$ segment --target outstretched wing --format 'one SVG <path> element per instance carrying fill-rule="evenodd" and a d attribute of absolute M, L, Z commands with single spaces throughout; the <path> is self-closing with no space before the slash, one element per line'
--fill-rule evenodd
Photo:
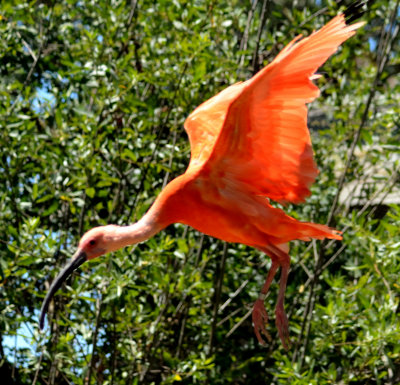
<path fill-rule="evenodd" d="M 278 202 L 302 202 L 310 192 L 309 188 L 314 181 L 318 173 L 313 157 L 310 137 L 307 125 L 307 109 L 306 104 L 314 100 L 319 94 L 319 90 L 312 82 L 316 70 L 336 51 L 340 44 L 353 35 L 355 30 L 365 23 L 359 23 L 347 26 L 343 15 L 338 15 L 320 30 L 301 40 L 299 36 L 281 51 L 274 61 L 246 82 L 231 86 L 202 105 L 191 114 L 185 124 L 192 147 L 192 156 L 189 168 L 194 165 L 201 165 L 203 170 L 218 178 L 223 172 L 224 178 L 244 184 L 249 192 L 260 195 L 264 195 Z"/>

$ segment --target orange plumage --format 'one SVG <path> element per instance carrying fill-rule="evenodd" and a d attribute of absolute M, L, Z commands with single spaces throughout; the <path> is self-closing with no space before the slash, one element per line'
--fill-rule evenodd
<path fill-rule="evenodd" d="M 313 156 L 310 137 L 307 125 L 307 104 L 319 96 L 319 90 L 311 81 L 316 77 L 315 72 L 362 23 L 346 25 L 344 15 L 338 15 L 320 30 L 301 40 L 297 37 L 279 53 L 275 60 L 247 81 L 234 84 L 201 105 L 188 117 L 185 123 L 191 146 L 191 159 L 187 171 L 167 185 L 148 212 L 139 222 L 130 226 L 106 226 L 93 229 L 84 235 L 72 261 L 83 261 L 122 247 L 145 240 L 170 224 L 177 222 L 186 224 L 206 234 L 230 242 L 242 243 L 260 249 L 272 258 L 271 268 L 259 298 L 254 305 L 253 320 L 257 339 L 263 344 L 261 333 L 270 338 L 264 326 L 268 318 L 263 303 L 271 282 L 278 267 L 282 269 L 276 313 L 276 324 L 283 344 L 286 348 L 289 340 L 287 316 L 284 311 L 284 295 L 290 262 L 288 242 L 295 239 L 305 240 L 328 238 L 341 240 L 340 232 L 323 225 L 299 221 L 285 214 L 283 210 L 271 206 L 269 199 L 282 203 L 301 203 L 310 193 L 310 185 L 314 182 L 318 172 Z M 67 267 L 53 284 L 42 308 L 41 326 L 50 299 L 60 285 L 59 281 L 71 272 Z"/>

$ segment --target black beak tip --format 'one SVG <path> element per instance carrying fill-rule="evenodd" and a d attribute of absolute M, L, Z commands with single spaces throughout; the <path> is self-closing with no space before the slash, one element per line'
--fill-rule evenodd
<path fill-rule="evenodd" d="M 45 320 L 46 312 L 42 310 L 40 315 L 39 322 L 39 326 L 41 332 L 44 328 L 44 326 Z"/>
<path fill-rule="evenodd" d="M 87 260 L 86 252 L 80 251 L 76 255 L 76 257 L 71 260 L 58 275 L 51 285 L 42 305 L 39 321 L 39 327 L 42 331 L 44 327 L 45 318 L 49 305 L 56 291 L 60 288 L 62 284 L 72 273 L 75 270 Z"/>

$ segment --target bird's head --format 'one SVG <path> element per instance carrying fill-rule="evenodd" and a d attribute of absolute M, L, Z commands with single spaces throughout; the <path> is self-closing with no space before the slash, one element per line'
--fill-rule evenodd
<path fill-rule="evenodd" d="M 84 253 L 86 257 L 86 260 L 90 260 L 105 254 L 116 250 L 114 243 L 115 238 L 114 236 L 117 226 L 113 225 L 104 226 L 96 227 L 90 230 L 84 234 L 79 242 L 77 251 L 74 256 Z"/>
<path fill-rule="evenodd" d="M 116 234 L 118 226 L 112 225 L 107 225 L 94 228 L 90 230 L 82 236 L 75 253 L 64 268 L 54 280 L 51 285 L 42 305 L 40 320 L 40 328 L 42 329 L 44 325 L 44 319 L 51 301 L 55 293 L 73 272 L 75 270 L 85 262 L 105 254 L 116 250 L 122 247 L 121 243 Z"/>

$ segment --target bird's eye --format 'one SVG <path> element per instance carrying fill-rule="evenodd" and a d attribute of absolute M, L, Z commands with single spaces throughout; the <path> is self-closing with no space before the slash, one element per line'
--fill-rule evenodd
<path fill-rule="evenodd" d="M 89 244 L 92 246 L 96 244 L 96 241 L 94 240 L 90 240 Z"/>

